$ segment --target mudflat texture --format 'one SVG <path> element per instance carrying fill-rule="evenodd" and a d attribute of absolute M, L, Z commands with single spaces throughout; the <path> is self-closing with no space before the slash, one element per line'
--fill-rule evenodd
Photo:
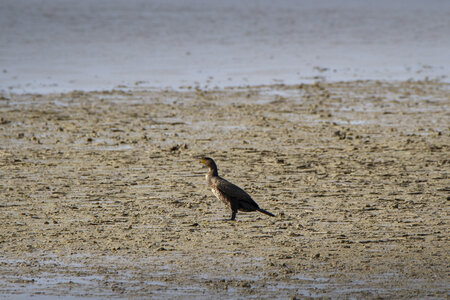
<path fill-rule="evenodd" d="M 447 298 L 449 293 L 449 202 L 450 84 L 431 81 L 389 82 L 356 81 L 292 86 L 278 85 L 213 90 L 187 89 L 179 91 L 120 90 L 104 92 L 73 92 L 65 94 L 4 94 L 0 100 L 0 295 L 56 295 L 82 297 L 229 298 L 241 297 L 272 298 L 306 297 L 409 298 Z M 261 207 L 276 214 L 275 218 L 258 213 L 239 213 L 235 222 L 225 221 L 231 214 L 206 186 L 204 175 L 207 171 L 197 158 L 201 155 L 213 157 L 217 162 L 220 175 L 245 189 Z"/>

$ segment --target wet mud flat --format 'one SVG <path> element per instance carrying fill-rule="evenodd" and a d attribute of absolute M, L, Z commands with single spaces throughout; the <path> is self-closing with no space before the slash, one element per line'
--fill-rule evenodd
<path fill-rule="evenodd" d="M 0 101 L 0 293 L 6 297 L 63 295 L 67 297 L 170 298 L 252 298 L 326 297 L 447 298 L 449 293 L 449 242 L 448 223 L 449 205 L 450 85 L 432 81 L 387 82 L 356 81 L 348 82 L 259 86 L 213 90 L 187 88 L 179 91 L 126 89 L 112 91 L 47 94 L 2 95 Z M 197 158 L 206 154 L 216 160 L 221 175 L 247 190 L 261 207 L 277 214 L 275 218 L 256 213 L 238 213 L 236 222 L 224 221 L 231 215 L 207 188 L 204 179 L 205 170 Z"/>

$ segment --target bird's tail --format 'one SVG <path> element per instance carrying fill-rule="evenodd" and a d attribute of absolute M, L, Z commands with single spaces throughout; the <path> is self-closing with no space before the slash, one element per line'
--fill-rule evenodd
<path fill-rule="evenodd" d="M 270 216 L 274 217 L 276 216 L 271 213 L 263 209 L 259 208 L 257 209 L 258 211 Z"/>

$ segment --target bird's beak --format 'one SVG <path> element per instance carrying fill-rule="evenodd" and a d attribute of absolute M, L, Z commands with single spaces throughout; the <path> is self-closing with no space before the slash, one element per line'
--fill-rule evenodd
<path fill-rule="evenodd" d="M 206 160 L 203 158 L 201 158 L 200 161 L 203 165 L 204 164 L 206 163 Z"/>

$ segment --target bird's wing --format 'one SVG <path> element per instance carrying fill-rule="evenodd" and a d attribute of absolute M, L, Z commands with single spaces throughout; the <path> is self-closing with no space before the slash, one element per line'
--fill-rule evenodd
<path fill-rule="evenodd" d="M 258 207 L 257 203 L 253 200 L 249 194 L 239 187 L 228 181 L 222 178 L 217 178 L 216 185 L 217 189 L 228 197 L 240 202 L 243 207 L 256 209 Z"/>

